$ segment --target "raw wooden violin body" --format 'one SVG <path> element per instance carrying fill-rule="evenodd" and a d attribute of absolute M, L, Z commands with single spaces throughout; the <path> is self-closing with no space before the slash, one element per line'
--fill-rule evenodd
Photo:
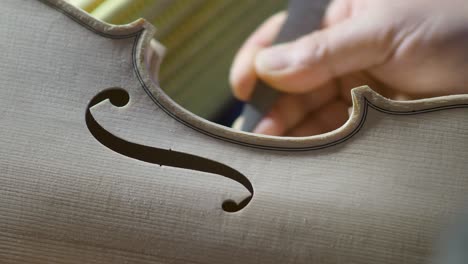
<path fill-rule="evenodd" d="M 239 132 L 210 123 L 191 114 L 172 102 L 151 80 L 146 68 L 153 28 L 143 20 L 124 26 L 113 26 L 97 21 L 63 1 L 3 0 L 0 6 L 0 73 L 0 262 L 5 263 L 370 263 L 424 263 L 432 254 L 433 243 L 463 203 L 468 189 L 468 95 L 459 95 L 408 102 L 396 102 L 385 99 L 366 87 L 353 89 L 354 109 L 349 121 L 340 129 L 324 135 L 299 139 L 265 137 Z M 160 59 L 155 54 L 151 59 L 157 63 Z"/>

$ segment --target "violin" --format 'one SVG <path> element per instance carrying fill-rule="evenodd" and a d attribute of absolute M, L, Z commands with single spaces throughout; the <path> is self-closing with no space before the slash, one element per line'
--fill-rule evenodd
<path fill-rule="evenodd" d="M 1 5 L 0 48 L 2 55 L 0 62 L 0 258 L 3 263 L 347 263 L 423 263 L 431 258 L 435 241 L 463 205 L 468 189 L 468 95 L 455 95 L 403 102 L 386 99 L 367 86 L 352 89 L 353 109 L 348 122 L 335 131 L 316 136 L 297 138 L 272 137 L 243 132 L 211 123 L 185 110 L 168 97 L 158 85 L 157 70 L 162 58 L 151 46 L 155 29 L 143 19 L 119 27 L 97 20 L 62 0 L 4 0 Z"/>

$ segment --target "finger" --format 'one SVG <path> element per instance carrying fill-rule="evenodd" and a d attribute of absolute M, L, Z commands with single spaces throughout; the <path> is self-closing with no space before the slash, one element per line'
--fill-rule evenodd
<path fill-rule="evenodd" d="M 352 0 L 333 0 L 328 7 L 325 14 L 324 19 L 324 26 L 327 27 L 337 24 L 351 17 L 352 11 Z"/>
<path fill-rule="evenodd" d="M 336 77 L 349 73 L 363 70 L 382 63 L 390 56 L 393 36 L 393 30 L 380 30 L 385 26 L 378 26 L 368 17 L 360 16 L 343 21 L 338 24 L 310 34 L 291 42 L 264 49 L 257 54 L 255 62 L 256 71 L 259 77 L 274 87 L 284 92 L 295 93 L 303 93 L 314 89 Z"/>
<path fill-rule="evenodd" d="M 254 65 L 254 60 L 257 52 L 263 48 L 270 46 L 274 40 L 286 18 L 286 12 L 280 12 L 267 20 L 250 36 L 241 48 L 236 55 L 232 65 L 229 78 L 233 93 L 239 99 L 244 101 L 248 99 L 253 89 L 257 77 L 256 76 Z"/>
<path fill-rule="evenodd" d="M 406 95 L 378 80 L 366 71 L 360 72 L 346 75 L 340 78 L 340 89 L 342 98 L 347 102 L 351 102 L 351 95 L 350 90 L 353 88 L 365 85 L 369 86 L 373 90 L 379 94 L 387 98 L 395 100 L 407 100 L 410 98 Z"/>
<path fill-rule="evenodd" d="M 411 97 L 409 95 L 402 93 L 396 93 L 394 97 L 390 99 L 392 99 L 398 101 L 406 101 L 411 100 Z"/>
<path fill-rule="evenodd" d="M 284 135 L 287 131 L 294 127 L 307 116 L 309 112 L 314 111 L 322 107 L 328 103 L 336 99 L 339 93 L 337 87 L 331 83 L 318 89 L 307 94 L 296 95 L 288 94 L 284 95 L 277 100 L 269 113 L 263 118 L 254 131 L 254 133 L 267 134 L 267 135 L 280 136 Z"/>
<path fill-rule="evenodd" d="M 347 104 L 341 100 L 337 100 L 323 107 L 316 112 L 312 112 L 296 127 L 289 132 L 288 131 L 288 136 L 297 137 L 309 136 L 314 135 L 325 133 L 336 129 L 343 125 L 347 121 L 348 117 L 348 104 Z"/>

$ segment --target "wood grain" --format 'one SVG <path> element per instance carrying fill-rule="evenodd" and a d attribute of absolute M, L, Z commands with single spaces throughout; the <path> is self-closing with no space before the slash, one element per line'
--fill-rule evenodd
<path fill-rule="evenodd" d="M 96 20 L 62 1 L 4 0 L 1 6 L 0 49 L 3 53 L 0 63 L 0 234 L 0 263 L 369 263 L 423 263 L 430 258 L 434 242 L 463 203 L 468 189 L 468 95 L 461 95 L 406 102 L 394 102 L 381 97 L 365 86 L 353 90 L 354 109 L 349 121 L 337 130 L 323 135 L 305 138 L 277 138 L 254 135 L 219 126 L 197 117 L 178 106 L 152 81 L 145 64 L 158 65 L 156 61 L 146 62 L 154 29 L 142 19 L 125 26 L 112 26 Z M 189 163 L 198 159 L 221 164 L 243 175 L 252 186 L 254 196 L 244 208 L 234 213 L 223 211 L 222 204 L 227 200 L 242 201 L 252 195 L 239 181 L 220 176 L 224 171 L 193 170 Z M 163 151 L 162 156 L 172 151 L 184 155 L 183 161 L 162 165 L 149 159 L 136 159 L 118 144 L 118 140 Z M 86 123 L 87 112 L 113 138 L 106 144 Z M 93 100 L 102 93 L 115 89 L 123 91 L 128 95 L 128 101 Z M 159 60 L 158 53 L 150 58 Z"/>

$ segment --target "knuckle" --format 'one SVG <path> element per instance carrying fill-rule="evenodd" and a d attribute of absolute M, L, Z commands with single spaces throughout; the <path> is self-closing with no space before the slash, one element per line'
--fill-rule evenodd
<path fill-rule="evenodd" d="M 328 57 L 329 53 L 328 48 L 326 44 L 327 43 L 324 34 L 316 33 L 312 33 L 311 35 L 300 38 L 297 42 L 293 50 L 293 58 L 295 62 L 296 66 L 303 68 L 308 68 L 320 62 L 326 61 Z"/>

